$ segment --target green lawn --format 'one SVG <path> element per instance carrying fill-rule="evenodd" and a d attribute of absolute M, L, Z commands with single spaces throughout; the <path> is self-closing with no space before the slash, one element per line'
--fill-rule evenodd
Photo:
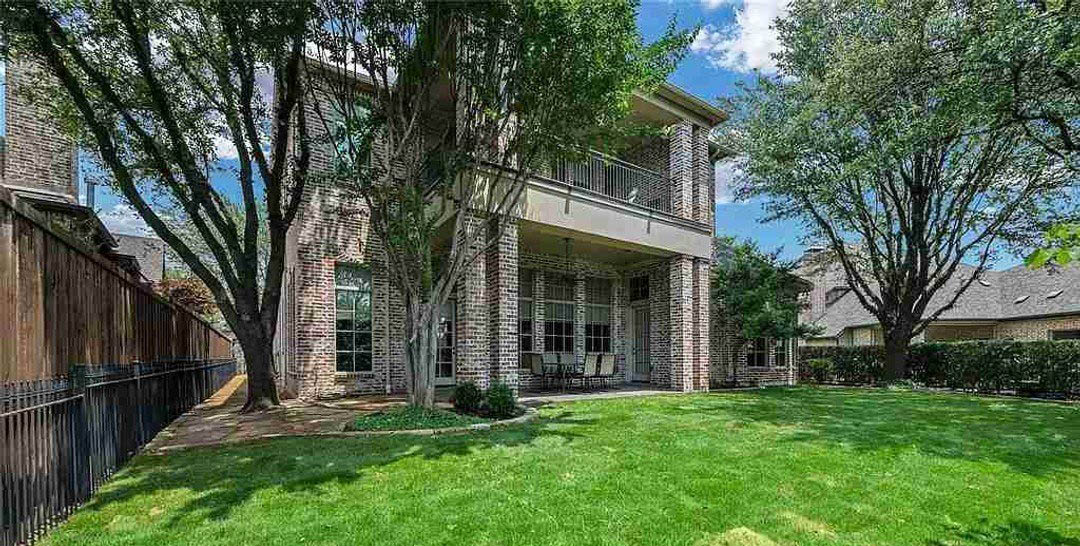
<path fill-rule="evenodd" d="M 44 543 L 54 545 L 393 544 L 671 544 L 694 545 L 871 544 L 1080 545 L 1080 406 L 911 392 L 800 388 L 578 402 L 544 408 L 541 421 L 521 428 L 449 437 L 282 439 L 225 448 L 191 450 L 158 457 L 140 456 Z"/>

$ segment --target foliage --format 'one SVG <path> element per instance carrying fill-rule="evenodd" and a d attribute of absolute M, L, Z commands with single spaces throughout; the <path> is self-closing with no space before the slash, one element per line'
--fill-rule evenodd
<path fill-rule="evenodd" d="M 832 360 L 828 358 L 811 358 L 806 361 L 809 376 L 815 381 L 820 383 L 826 381 L 826 378 L 830 376 L 833 368 Z"/>
<path fill-rule="evenodd" d="M 517 410 L 516 397 L 509 385 L 501 382 L 494 382 L 489 386 L 484 395 L 484 404 L 486 412 L 489 416 L 498 419 L 503 419 L 511 417 L 515 414 Z"/>
<path fill-rule="evenodd" d="M 326 437 L 278 438 L 241 444 L 139 455 L 58 528 L 40 539 L 40 546 L 157 546 L 179 544 L 239 545 L 300 543 L 404 546 L 529 544 L 536 546 L 658 544 L 674 545 L 861 544 L 888 545 L 1075 546 L 1080 540 L 1080 471 L 1080 406 L 1026 400 L 864 389 L 789 387 L 730 392 L 580 401 L 544 406 L 536 423 L 471 434 L 423 436 L 386 435 L 361 439 Z"/>
<path fill-rule="evenodd" d="M 478 412 L 484 397 L 484 393 L 476 383 L 471 381 L 465 381 L 455 384 L 452 401 L 456 412 L 473 414 Z"/>
<path fill-rule="evenodd" d="M 799 220 L 810 240 L 826 243 L 843 267 L 854 296 L 881 324 L 890 356 L 887 370 L 895 379 L 903 370 L 904 347 L 934 319 L 950 308 L 992 260 L 1001 243 L 1028 244 L 1069 200 L 1072 180 L 1061 160 L 1030 139 L 1023 126 L 1010 123 L 983 107 L 985 90 L 960 76 L 968 67 L 963 32 L 970 14 L 945 0 L 881 2 L 874 0 L 812 0 L 794 3 L 788 16 L 776 22 L 782 51 L 776 56 L 780 71 L 776 78 L 759 77 L 755 86 L 732 100 L 734 122 L 724 139 L 741 154 L 738 195 L 765 199 L 769 219 Z M 952 283 L 962 261 L 975 263 L 975 273 Z"/>
<path fill-rule="evenodd" d="M 304 122 L 301 57 L 312 28 L 319 27 L 311 2 L 255 3 L 224 0 L 174 2 L 73 0 L 62 2 L 29 1 L 0 3 L 1 30 L 15 60 L 38 68 L 32 89 L 21 89 L 56 117 L 66 134 L 91 153 L 112 186 L 213 293 L 215 302 L 243 348 L 249 381 L 247 411 L 277 405 L 271 351 L 280 300 L 286 234 L 298 210 L 310 160 L 310 143 Z M 236 150 L 227 165 L 220 162 L 224 148 Z M 270 249 L 264 261 L 260 259 L 260 248 Z"/>
<path fill-rule="evenodd" d="M 427 408 L 411 405 L 398 408 L 359 416 L 349 424 L 348 430 L 355 431 L 403 430 L 436 429 L 462 427 L 474 424 L 487 422 L 488 420 L 480 417 L 452 412 L 435 408 Z"/>
<path fill-rule="evenodd" d="M 926 386 L 969 390 L 980 392 L 1080 396 L 1080 342 L 1070 341 L 970 341 L 966 342 L 937 342 L 913 344 L 908 349 L 905 378 Z M 817 371 L 810 362 L 828 357 L 834 364 L 824 381 L 851 384 L 875 384 L 884 381 L 884 349 L 879 346 L 834 346 L 830 347 L 804 347 L 800 349 L 800 377 L 809 378 Z"/>
<path fill-rule="evenodd" d="M 799 313 L 805 306 L 800 296 L 804 290 L 803 281 L 793 274 L 796 264 L 778 259 L 778 252 L 770 253 L 762 252 L 753 241 L 739 242 L 732 238 L 718 238 L 711 282 L 712 298 L 723 305 L 725 320 L 730 321 L 743 342 L 758 338 L 785 339 L 805 337 L 819 331 L 799 322 Z"/>
<path fill-rule="evenodd" d="M 405 310 L 406 370 L 411 402 L 427 406 L 433 404 L 436 314 L 477 259 L 497 242 L 514 216 L 527 179 L 554 159 L 580 157 L 584 149 L 618 141 L 635 91 L 647 91 L 663 82 L 687 48 L 692 34 L 669 29 L 656 42 L 645 44 L 636 26 L 636 1 L 506 0 L 486 2 L 451 2 L 323 0 L 320 5 L 328 19 L 313 42 L 315 113 L 333 157 L 333 172 L 328 175 L 354 201 L 385 249 L 389 280 L 402 296 Z"/>
<path fill-rule="evenodd" d="M 219 315 L 219 311 L 212 293 L 200 279 L 190 276 L 183 276 L 171 277 L 167 276 L 155 283 L 153 287 L 155 292 L 167 300 L 193 311 L 204 319 L 211 320 Z"/>
<path fill-rule="evenodd" d="M 1075 261 L 1080 263 L 1080 223 L 1063 223 L 1051 227 L 1045 234 L 1045 246 L 1036 250 L 1025 259 L 1025 264 L 1032 268 L 1040 268 L 1052 263 L 1061 266 L 1066 266 Z"/>

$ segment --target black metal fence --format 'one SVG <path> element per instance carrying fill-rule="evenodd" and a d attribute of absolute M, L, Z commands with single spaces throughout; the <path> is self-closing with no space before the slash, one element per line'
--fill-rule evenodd
<path fill-rule="evenodd" d="M 30 543 L 88 499 L 102 483 L 175 418 L 210 396 L 235 374 L 236 362 L 233 358 L 208 361 L 138 363 L 130 366 L 100 367 L 74 366 L 70 377 L 5 383 L 0 383 L 0 546 L 10 546 Z"/>

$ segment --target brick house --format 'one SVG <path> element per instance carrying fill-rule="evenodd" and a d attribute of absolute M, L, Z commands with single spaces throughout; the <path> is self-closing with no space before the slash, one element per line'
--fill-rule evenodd
<path fill-rule="evenodd" d="M 1080 266 L 1034 270 L 1021 265 L 1000 271 L 985 271 L 968 288 L 953 307 L 929 325 L 915 341 L 953 341 L 999 339 L 1022 340 L 1055 340 L 1080 339 Z M 881 328 L 847 287 L 843 272 L 837 264 L 818 264 L 805 270 L 802 275 L 813 283 L 809 307 L 802 319 L 823 327 L 824 331 L 817 337 L 806 340 L 806 345 L 877 345 L 883 343 Z M 934 296 L 930 308 L 937 309 L 955 292 L 949 291 L 974 273 L 974 267 L 962 264 L 953 278 Z M 810 256 L 804 256 L 805 263 L 823 250 L 810 249 Z"/>
<path fill-rule="evenodd" d="M 539 388 L 541 379 L 530 371 L 531 356 L 555 353 L 580 363 L 601 353 L 614 357 L 615 382 L 635 382 L 678 391 L 709 389 L 710 335 L 709 277 L 714 227 L 714 153 L 707 138 L 711 129 L 726 118 L 725 113 L 672 85 L 664 85 L 654 92 L 634 97 L 632 118 L 665 129 L 664 136 L 642 137 L 618 157 L 594 156 L 582 164 L 562 164 L 528 180 L 518 217 L 482 259 L 475 261 L 441 314 L 436 384 L 448 386 L 467 379 L 484 386 L 498 380 L 519 389 Z M 317 182 L 306 187 L 302 208 L 288 235 L 284 291 L 275 346 L 277 373 L 287 393 L 307 399 L 364 393 L 405 392 L 403 305 L 388 281 L 383 247 L 370 231 L 360 204 L 344 198 L 342 189 Z M 328 169 L 332 160 L 329 148 L 314 151 L 313 169 Z"/>

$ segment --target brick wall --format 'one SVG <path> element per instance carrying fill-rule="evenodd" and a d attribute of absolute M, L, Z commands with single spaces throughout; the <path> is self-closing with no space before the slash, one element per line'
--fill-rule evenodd
<path fill-rule="evenodd" d="M 43 193 L 69 203 L 78 203 L 78 189 L 76 183 L 76 157 L 74 144 L 62 136 L 56 124 L 50 120 L 45 110 L 32 104 L 26 94 L 33 82 L 37 68 L 27 61 L 7 61 L 5 94 L 6 120 L 6 148 L 4 152 L 2 183 L 14 191 L 27 190 Z"/>
<path fill-rule="evenodd" d="M 1001 339 L 1030 340 L 1045 340 L 1050 339 L 1050 332 L 1056 330 L 1075 330 L 1080 329 L 1080 316 L 1004 321 L 997 324 L 995 330 L 995 337 Z"/>

